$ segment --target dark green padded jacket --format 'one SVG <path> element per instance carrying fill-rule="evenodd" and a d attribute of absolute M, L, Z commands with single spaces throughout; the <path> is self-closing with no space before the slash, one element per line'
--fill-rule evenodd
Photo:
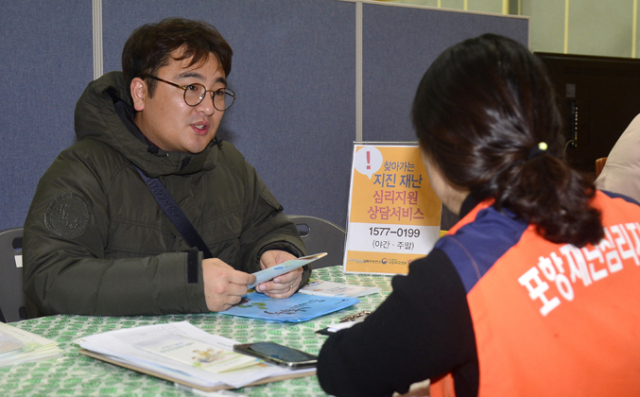
<path fill-rule="evenodd" d="M 202 254 L 191 249 L 164 213 L 132 163 L 149 176 L 158 177 L 200 234 L 214 256 L 237 269 L 251 273 L 259 270 L 259 257 L 267 249 L 284 249 L 298 256 L 306 253 L 295 226 L 282 211 L 281 206 L 256 173 L 231 143 L 213 141 L 203 152 L 196 154 L 147 150 L 150 145 L 135 136 L 130 121 L 128 128 L 116 107 L 130 108 L 131 100 L 121 72 L 112 72 L 91 83 L 78 101 L 75 113 L 77 142 L 60 154 L 40 180 L 25 223 L 23 247 L 26 293 L 44 315 L 65 313 L 89 315 L 149 315 L 208 312 L 205 300 L 201 266 Z M 304 283 L 311 272 L 305 271 Z"/>

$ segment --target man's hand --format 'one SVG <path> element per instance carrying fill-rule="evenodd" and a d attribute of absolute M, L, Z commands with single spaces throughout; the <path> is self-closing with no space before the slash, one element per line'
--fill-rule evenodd
<path fill-rule="evenodd" d="M 272 280 L 259 284 L 255 288 L 257 292 L 263 293 L 272 298 L 285 298 L 289 297 L 295 293 L 299 287 L 302 280 L 303 268 L 301 267 L 276 277 Z M 289 252 L 278 250 L 270 250 L 264 252 L 260 260 L 260 268 L 264 269 L 272 267 L 291 259 L 297 258 Z"/>
<path fill-rule="evenodd" d="M 255 281 L 255 276 L 236 270 L 221 260 L 216 258 L 211 258 L 202 260 L 202 267 L 206 302 L 208 309 L 214 312 L 227 310 L 234 305 L 240 302 L 241 298 L 248 290 L 247 286 Z"/>

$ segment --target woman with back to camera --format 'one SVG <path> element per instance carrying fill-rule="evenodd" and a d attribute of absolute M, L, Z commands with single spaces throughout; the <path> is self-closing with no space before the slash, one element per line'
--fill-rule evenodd
<path fill-rule="evenodd" d="M 364 322 L 330 336 L 320 352 L 317 374 L 324 391 L 337 396 L 390 396 L 393 392 L 406 393 L 411 384 L 431 378 L 431 396 L 533 396 L 640 395 L 640 206 L 625 198 L 596 190 L 592 183 L 568 167 L 562 156 L 561 117 L 555 105 L 553 89 L 540 61 L 518 42 L 500 36 L 486 35 L 459 43 L 443 52 L 425 73 L 415 96 L 412 116 L 431 185 L 447 207 L 462 218 L 425 258 L 412 262 L 408 276 L 395 276 L 391 295 Z"/>

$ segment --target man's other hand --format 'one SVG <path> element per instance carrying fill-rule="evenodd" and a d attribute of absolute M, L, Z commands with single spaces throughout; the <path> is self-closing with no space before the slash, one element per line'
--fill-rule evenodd
<path fill-rule="evenodd" d="M 236 304 L 240 302 L 242 296 L 247 293 L 247 286 L 255 281 L 255 276 L 235 269 L 219 259 L 215 258 L 203 259 L 202 264 L 205 296 L 208 309 L 214 312 L 224 311 Z"/>
<path fill-rule="evenodd" d="M 303 268 L 301 267 L 276 277 L 269 281 L 260 284 L 255 287 L 256 291 L 264 294 L 270 297 L 279 299 L 289 297 L 295 293 L 299 287 L 302 280 Z M 260 259 L 260 265 L 261 269 L 269 268 L 277 265 L 289 260 L 297 258 L 289 252 L 278 250 L 270 250 L 264 252 Z"/>

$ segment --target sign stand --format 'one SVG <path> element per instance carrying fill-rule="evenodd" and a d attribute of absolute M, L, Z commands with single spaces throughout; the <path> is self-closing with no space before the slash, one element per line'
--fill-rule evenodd
<path fill-rule="evenodd" d="M 353 163 L 351 177 L 347 231 L 347 238 L 344 261 L 344 272 L 350 273 L 407 274 L 409 262 L 429 253 L 440 235 L 441 202 L 431 187 L 420 154 L 420 150 L 417 144 L 373 144 L 362 143 L 354 145 Z"/>

